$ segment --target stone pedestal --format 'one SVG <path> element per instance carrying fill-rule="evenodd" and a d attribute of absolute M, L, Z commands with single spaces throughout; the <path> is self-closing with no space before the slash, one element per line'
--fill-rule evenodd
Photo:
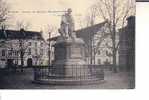
<path fill-rule="evenodd" d="M 70 39 L 64 40 L 59 39 L 55 45 L 54 44 L 55 50 L 55 61 L 53 63 L 53 69 L 52 73 L 58 76 L 64 77 L 73 78 L 84 76 L 85 72 L 87 74 L 89 74 L 88 68 L 83 67 L 83 65 L 87 64 L 85 60 L 85 44 L 83 40 L 78 38 L 76 38 L 74 42 L 74 40 L 68 40 Z"/>
<path fill-rule="evenodd" d="M 58 42 L 54 45 L 55 49 L 55 60 L 53 64 L 57 64 L 55 65 L 59 64 L 72 65 L 82 64 L 80 65 L 86 64 L 85 59 L 85 44 L 83 40 L 78 38 L 79 39 L 74 40 L 76 41 L 71 40 L 59 41 L 61 40 L 57 41 Z"/>

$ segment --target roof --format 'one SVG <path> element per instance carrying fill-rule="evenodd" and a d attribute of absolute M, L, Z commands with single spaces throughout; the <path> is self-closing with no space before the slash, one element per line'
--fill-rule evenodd
<path fill-rule="evenodd" d="M 56 41 L 58 37 L 61 37 L 59 36 L 55 36 L 57 37 L 53 37 L 49 39 L 46 40 L 48 41 Z"/>
<path fill-rule="evenodd" d="M 77 36 L 79 36 L 83 34 L 86 35 L 88 34 L 89 36 L 89 34 L 92 35 L 93 35 L 98 32 L 100 28 L 104 26 L 107 22 L 108 21 L 104 21 L 104 22 L 97 24 L 96 24 L 92 26 L 86 27 L 82 29 L 76 31 Z"/>
<path fill-rule="evenodd" d="M 86 43 L 88 44 L 91 39 L 91 37 L 98 33 L 100 29 L 104 26 L 106 26 L 104 25 L 108 22 L 106 21 L 103 22 L 98 24 L 93 25 L 89 27 L 84 28 L 76 31 L 76 34 L 78 38 L 82 38 L 85 42 Z"/>
<path fill-rule="evenodd" d="M 21 31 L 15 30 L 0 30 L 0 39 L 34 39 L 34 38 L 43 40 L 43 38 L 41 34 L 41 32 L 29 31 L 19 30 Z"/>

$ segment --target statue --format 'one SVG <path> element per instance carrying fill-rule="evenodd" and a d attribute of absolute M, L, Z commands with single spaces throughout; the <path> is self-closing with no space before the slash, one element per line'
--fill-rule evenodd
<path fill-rule="evenodd" d="M 66 12 L 63 16 L 62 14 L 61 26 L 59 30 L 59 32 L 64 39 L 74 39 L 76 36 L 74 30 L 75 29 L 74 20 L 71 14 L 72 12 L 73 11 L 69 8 L 67 11 L 67 14 Z"/>

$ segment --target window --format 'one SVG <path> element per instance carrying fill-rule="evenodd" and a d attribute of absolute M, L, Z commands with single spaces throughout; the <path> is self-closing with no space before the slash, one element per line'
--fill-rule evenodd
<path fill-rule="evenodd" d="M 98 59 L 98 64 L 101 64 L 101 59 Z"/>
<path fill-rule="evenodd" d="M 35 47 L 37 47 L 37 42 L 35 42 Z"/>
<path fill-rule="evenodd" d="M 40 49 L 40 55 L 43 55 L 43 49 Z"/>
<path fill-rule="evenodd" d="M 106 52 L 106 56 L 110 55 L 109 54 L 107 50 Z"/>
<path fill-rule="evenodd" d="M 99 49 L 98 51 L 98 55 L 102 54 L 101 53 Z"/>
<path fill-rule="evenodd" d="M 13 48 L 12 48 L 7 51 L 8 53 L 7 52 L 8 56 L 13 56 L 14 52 Z"/>
<path fill-rule="evenodd" d="M 31 55 L 31 48 L 29 48 L 28 51 L 28 55 Z"/>
<path fill-rule="evenodd" d="M 28 45 L 31 46 L 31 42 L 29 42 Z"/>
<path fill-rule="evenodd" d="M 107 58 L 106 61 L 105 60 L 104 64 L 110 64 L 109 60 Z"/>
<path fill-rule="evenodd" d="M 35 49 L 35 55 L 38 55 L 37 49 Z"/>
<path fill-rule="evenodd" d="M 15 60 L 15 64 L 18 65 L 18 60 Z"/>
<path fill-rule="evenodd" d="M 41 60 L 40 64 L 43 65 L 43 62 Z"/>
<path fill-rule="evenodd" d="M 2 50 L 2 56 L 5 56 L 6 53 L 5 50 Z"/>
<path fill-rule="evenodd" d="M 37 65 L 37 61 L 35 61 L 35 65 Z"/>
<path fill-rule="evenodd" d="M 17 56 L 18 54 L 18 52 L 16 51 L 14 51 L 14 55 Z"/>
<path fill-rule="evenodd" d="M 41 42 L 40 46 L 43 47 L 43 43 Z"/>
<path fill-rule="evenodd" d="M 12 56 L 12 52 L 14 51 L 10 50 L 8 52 L 8 56 Z"/>
<path fill-rule="evenodd" d="M 19 51 L 16 51 L 16 56 L 20 55 L 19 54 Z"/>

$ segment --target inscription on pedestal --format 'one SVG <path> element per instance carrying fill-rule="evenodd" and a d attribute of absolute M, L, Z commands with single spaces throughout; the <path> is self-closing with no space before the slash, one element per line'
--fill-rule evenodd
<path fill-rule="evenodd" d="M 81 48 L 74 46 L 73 46 L 69 49 L 71 49 L 71 52 L 70 57 L 73 58 L 81 58 L 82 57 Z"/>
<path fill-rule="evenodd" d="M 56 56 L 55 54 L 55 59 L 59 60 L 60 59 L 66 59 L 66 48 L 62 47 L 60 47 L 55 50 Z"/>

